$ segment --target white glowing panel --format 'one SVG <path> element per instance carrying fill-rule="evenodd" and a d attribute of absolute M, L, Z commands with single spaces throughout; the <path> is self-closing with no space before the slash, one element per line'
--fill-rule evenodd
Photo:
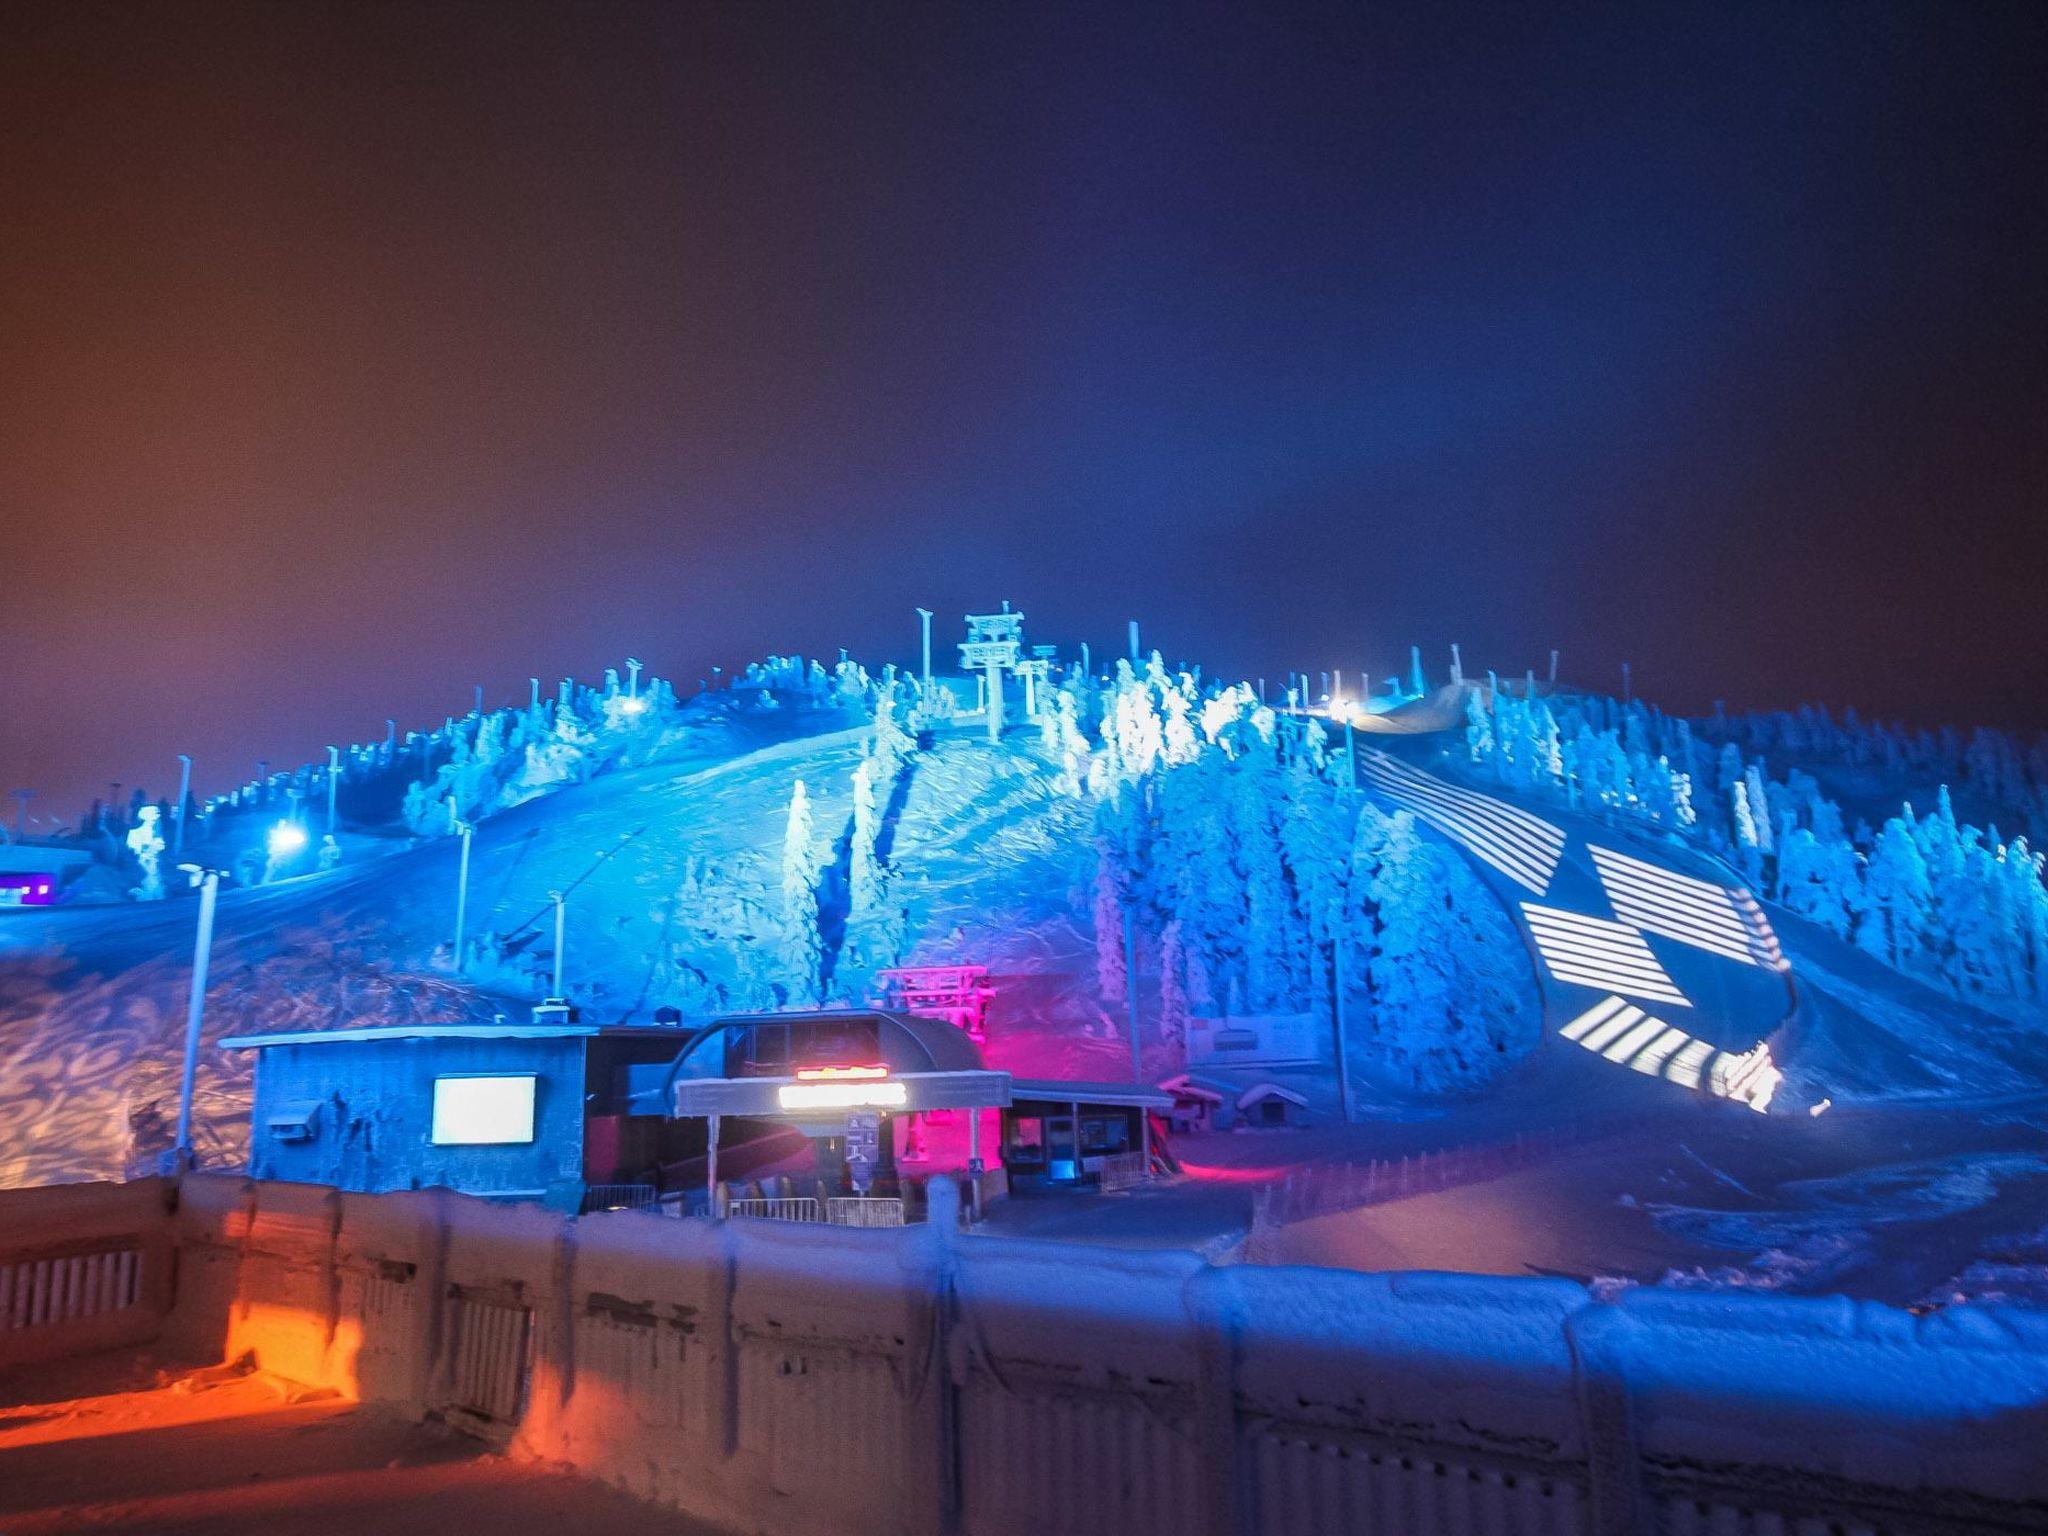
<path fill-rule="evenodd" d="M 1521 909 L 1545 966 L 1557 981 L 1688 1007 L 1692 1006 L 1668 975 L 1635 928 L 1603 919 L 1524 902 Z"/>
<path fill-rule="evenodd" d="M 535 1076 L 444 1076 L 434 1080 L 431 1139 L 435 1145 L 493 1145 L 531 1143 L 535 1138 Z"/>
<path fill-rule="evenodd" d="M 1536 895 L 1547 891 L 1567 841 L 1564 831 L 1541 819 L 1489 796 L 1461 789 L 1386 754 L 1368 749 L 1358 756 L 1369 783 L 1385 798 L 1415 815 Z"/>
<path fill-rule="evenodd" d="M 1714 1095 L 1738 1101 L 1759 1112 L 1765 1112 L 1783 1076 L 1772 1061 L 1767 1044 L 1760 1043 L 1744 1054 L 1718 1050 L 1615 996 L 1609 996 L 1566 1024 L 1559 1033 L 1565 1038 L 1615 1064 L 1695 1090 L 1703 1086 Z"/>
<path fill-rule="evenodd" d="M 1773 969 L 1784 969 L 1784 962 L 1773 932 L 1752 898 L 1728 887 L 1687 876 L 1604 848 L 1592 847 L 1589 851 L 1618 919 L 1626 923 L 1728 958 Z"/>
<path fill-rule="evenodd" d="M 785 1111 L 814 1109 L 869 1107 L 903 1107 L 907 1101 L 906 1085 L 902 1081 L 874 1080 L 844 1080 L 840 1081 L 807 1081 L 782 1085 L 777 1089 L 778 1104 Z"/>

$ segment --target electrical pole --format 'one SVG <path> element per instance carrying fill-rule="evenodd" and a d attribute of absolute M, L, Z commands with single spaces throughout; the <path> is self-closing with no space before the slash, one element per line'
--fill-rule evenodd
<path fill-rule="evenodd" d="M 931 625 L 934 612 L 920 607 L 915 610 L 920 617 L 921 625 L 922 660 L 922 703 L 928 708 L 932 689 L 931 638 Z"/>
<path fill-rule="evenodd" d="M 1133 1083 L 1142 1086 L 1145 1080 L 1139 1037 L 1138 1012 L 1138 981 L 1136 964 L 1135 928 L 1133 915 L 1127 906 L 1123 916 L 1123 938 L 1126 975 L 1127 1019 Z M 1140 1145 L 1143 1161 L 1144 1176 L 1149 1177 L 1151 1168 L 1149 1110 L 1140 1105 Z M 1077 1118 L 1073 1124 L 1078 1158 L 1079 1123 Z"/>
<path fill-rule="evenodd" d="M 1139 622 L 1134 619 L 1129 621 L 1128 627 L 1129 649 L 1130 659 L 1134 666 L 1138 663 L 1140 654 Z"/>
<path fill-rule="evenodd" d="M 1336 1062 L 1342 1119 L 1348 1124 L 1351 1120 L 1351 1102 L 1346 1045 L 1346 995 L 1348 980 L 1345 962 L 1346 938 L 1343 926 L 1341 904 L 1333 902 L 1331 912 L 1334 982 L 1334 1025 Z"/>
<path fill-rule="evenodd" d="M 337 795 L 339 771 L 339 748 L 331 745 L 328 749 L 328 771 L 326 817 L 326 837 L 333 838 L 337 827 Z"/>
<path fill-rule="evenodd" d="M 197 1065 L 201 1042 L 205 996 L 220 877 L 219 871 L 188 866 L 200 886 L 200 904 L 194 950 L 183 1061 L 178 1122 L 173 1157 L 176 1171 L 182 1172 L 193 1167 L 192 1129 Z"/>

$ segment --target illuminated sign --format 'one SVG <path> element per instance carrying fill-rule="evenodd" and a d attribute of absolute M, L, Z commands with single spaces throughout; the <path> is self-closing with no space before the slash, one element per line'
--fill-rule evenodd
<path fill-rule="evenodd" d="M 536 1079 L 533 1075 L 444 1076 L 434 1080 L 431 1139 L 434 1145 L 499 1145 L 529 1143 L 535 1140 L 535 1105 Z"/>
<path fill-rule="evenodd" d="M 878 1079 L 888 1076 L 888 1067 L 878 1065 L 855 1065 L 851 1066 L 825 1066 L 798 1069 L 795 1075 L 798 1079 L 809 1081 L 855 1079 Z"/>
<path fill-rule="evenodd" d="M 784 1111 L 868 1107 L 888 1108 L 905 1106 L 907 1102 L 907 1089 L 904 1082 L 867 1078 L 817 1081 L 802 1081 L 780 1085 L 777 1091 L 778 1104 Z"/>

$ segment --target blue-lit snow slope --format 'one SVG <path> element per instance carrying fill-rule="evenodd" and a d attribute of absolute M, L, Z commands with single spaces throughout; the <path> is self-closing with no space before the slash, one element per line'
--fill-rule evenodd
<path fill-rule="evenodd" d="M 1420 740 L 1405 754 L 1363 744 L 1356 749 L 1361 783 L 1389 806 L 1407 810 L 1469 856 L 1514 916 L 1538 965 L 1549 1032 L 1606 1066 L 1684 1089 L 1767 1109 L 1781 1080 L 1768 1043 L 1782 1035 L 1797 1002 L 1789 963 L 1762 907 L 1728 873 L 1674 840 L 1651 838 L 1618 820 L 1609 825 L 1555 806 L 1526 804 L 1491 787 L 1458 781 Z"/>
<path fill-rule="evenodd" d="M 457 978 L 446 961 L 457 868 L 457 840 L 439 836 L 323 874 L 223 894 L 209 991 L 199 1096 L 200 1151 L 212 1165 L 237 1166 L 246 1144 L 249 1058 L 212 1049 L 223 1035 L 362 1024 L 485 1021 L 501 1011 L 519 1018 L 542 992 L 552 959 L 551 889 L 569 892 L 568 989 L 588 1020 L 647 1019 L 664 1003 L 693 1016 L 754 1004 L 779 902 L 781 848 L 793 783 L 805 780 L 818 844 L 836 846 L 852 818 L 852 776 L 867 729 L 835 714 L 784 709 L 766 715 L 713 718 L 660 764 L 605 775 L 484 818 L 474 836 L 469 933 L 501 936 L 503 954 Z M 1128 1075 L 1128 1053 L 1097 992 L 1085 894 L 1092 865 L 1091 804 L 1058 792 L 1034 730 L 995 744 L 962 729 L 915 757 L 884 817 L 910 963 L 988 965 L 999 983 L 989 1051 L 993 1064 L 1036 1077 L 1108 1078 Z M 144 905 L 16 911 L 0 916 L 0 1186 L 123 1176 L 167 1146 L 175 1109 L 194 904 L 184 899 Z M 887 939 L 873 917 L 848 923 L 836 959 L 847 977 L 880 964 Z"/>

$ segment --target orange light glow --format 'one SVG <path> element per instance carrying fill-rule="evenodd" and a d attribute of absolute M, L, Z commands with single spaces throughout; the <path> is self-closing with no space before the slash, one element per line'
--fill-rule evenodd
<path fill-rule="evenodd" d="M 798 1079 L 807 1081 L 884 1078 L 889 1074 L 886 1065 L 850 1065 L 846 1066 L 829 1066 L 798 1069 L 795 1075 Z"/>

